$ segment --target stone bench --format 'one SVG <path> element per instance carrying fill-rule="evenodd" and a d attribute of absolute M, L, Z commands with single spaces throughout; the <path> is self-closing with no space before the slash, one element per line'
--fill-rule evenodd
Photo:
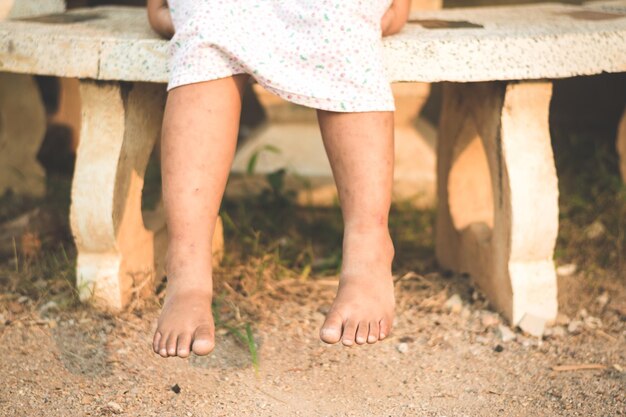
<path fill-rule="evenodd" d="M 598 74 L 605 72 L 626 72 L 626 0 L 571 5 L 555 4 L 416 12 L 404 32 L 385 40 L 385 63 L 391 82 L 445 82 L 437 159 L 438 208 L 436 254 L 442 266 L 472 275 L 497 309 L 516 325 L 527 315 L 547 322 L 557 315 L 557 292 L 553 256 L 558 227 L 558 188 L 548 126 L 551 79 Z M 162 83 L 167 81 L 167 44 L 149 29 L 144 10 L 120 7 L 102 7 L 20 20 L 0 21 L 0 72 L 4 73 L 4 86 L 19 95 L 18 73 L 79 78 L 82 107 L 82 123 L 72 194 L 71 223 L 78 250 L 77 283 L 83 297 L 93 297 L 112 309 L 122 308 L 133 296 L 151 289 L 150 281 L 159 270 L 164 248 L 164 223 L 160 211 L 141 215 L 141 194 L 145 169 L 159 132 L 165 94 Z M 12 161 L 26 161 L 41 141 L 41 119 L 22 119 L 2 126 L 0 146 L 7 145 L 19 129 L 20 147 L 12 147 Z M 0 102 L 2 114 L 18 114 L 10 99 Z M 617 144 L 626 159 L 626 121 Z M 0 178 L 9 178 L 10 165 L 0 165 Z M 221 241 L 221 228 L 214 238 Z M 31 183 L 42 182 L 39 175 Z"/>

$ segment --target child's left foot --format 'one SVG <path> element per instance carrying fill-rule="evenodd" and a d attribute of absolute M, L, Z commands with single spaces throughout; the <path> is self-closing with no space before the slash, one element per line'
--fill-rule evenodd
<path fill-rule="evenodd" d="M 324 342 L 332 344 L 342 341 L 345 346 L 357 344 L 374 343 L 387 337 L 390 333 L 393 321 L 395 301 L 393 280 L 391 272 L 391 264 L 394 253 L 393 245 L 387 230 L 369 232 L 346 232 L 344 242 L 344 255 L 338 293 L 320 331 L 320 337 Z"/>

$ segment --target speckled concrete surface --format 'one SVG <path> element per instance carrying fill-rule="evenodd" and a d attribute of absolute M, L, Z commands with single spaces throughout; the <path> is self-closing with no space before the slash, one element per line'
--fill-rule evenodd
<path fill-rule="evenodd" d="M 555 78 L 626 71 L 626 0 L 589 3 L 581 6 L 557 4 L 454 9 L 413 13 L 411 22 L 402 33 L 385 40 L 385 59 L 390 81 L 476 81 Z M 4 71 L 111 80 L 167 82 L 167 42 L 159 39 L 150 29 L 143 9 L 119 7 L 102 7 L 85 10 L 76 10 L 66 14 L 28 20 L 17 20 L 0 23 L 0 70 Z"/>
<path fill-rule="evenodd" d="M 56 13 L 64 11 L 66 7 L 65 0 L 0 0 L 0 15 L 3 19 L 7 16 L 11 18 L 16 18 L 36 15 Z"/>
<path fill-rule="evenodd" d="M 448 29 L 426 29 L 423 23 L 410 23 L 402 33 L 385 41 L 385 57 L 390 78 L 395 81 L 453 81 L 468 82 L 498 80 L 561 78 L 579 75 L 589 75 L 604 72 L 622 72 L 626 70 L 626 0 L 579 5 L 549 4 L 501 7 L 452 9 L 412 14 L 411 20 L 455 22 L 457 26 L 483 26 Z"/>

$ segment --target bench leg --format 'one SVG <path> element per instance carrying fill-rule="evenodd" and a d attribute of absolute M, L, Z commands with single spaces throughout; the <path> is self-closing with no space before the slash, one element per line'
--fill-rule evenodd
<path fill-rule="evenodd" d="M 71 224 L 77 247 L 77 285 L 82 299 L 109 310 L 119 310 L 125 307 L 132 299 L 152 292 L 155 275 L 162 271 L 166 239 L 164 216 L 159 208 L 154 213 L 141 213 L 141 198 L 145 172 L 150 156 L 159 135 L 166 92 L 162 85 L 144 83 L 128 84 L 81 81 L 80 88 L 82 107 L 81 134 L 72 189 Z M 216 230 L 216 249 L 222 249 L 221 223 Z"/>
<path fill-rule="evenodd" d="M 0 196 L 9 190 L 17 194 L 41 197 L 45 195 L 45 173 L 43 168 L 37 160 L 37 154 L 41 146 L 46 130 L 46 113 L 38 87 L 33 77 L 28 75 L 0 73 L 0 150 Z"/>
<path fill-rule="evenodd" d="M 508 83 L 445 84 L 444 101 L 438 149 L 438 208 L 436 252 L 441 266 L 460 272 L 469 273 L 486 294 L 491 303 L 515 326 L 527 314 L 546 321 L 555 319 L 557 311 L 557 290 L 553 256 L 558 230 L 558 186 L 549 133 L 548 118 L 552 88 L 550 83 L 540 82 Z"/>
<path fill-rule="evenodd" d="M 620 168 L 623 181 L 626 183 L 626 108 L 625 108 L 618 128 L 617 147 L 618 152 L 620 159 Z"/>

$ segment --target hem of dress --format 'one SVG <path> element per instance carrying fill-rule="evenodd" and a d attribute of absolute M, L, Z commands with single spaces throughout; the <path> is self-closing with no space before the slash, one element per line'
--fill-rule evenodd
<path fill-rule="evenodd" d="M 396 110 L 393 98 L 390 102 L 377 106 L 369 106 L 356 101 L 338 100 L 332 99 L 316 98 L 296 93 L 289 92 L 272 86 L 256 78 L 250 74 L 255 80 L 260 85 L 269 92 L 289 102 L 311 108 L 327 111 L 346 113 L 373 112 L 392 112 Z M 189 75 L 185 73 L 172 77 L 169 82 L 166 91 L 170 91 L 175 88 L 197 83 L 206 82 L 242 74 L 249 74 L 246 71 L 236 72 L 229 71 L 215 75 Z"/>
<path fill-rule="evenodd" d="M 226 71 L 222 73 L 207 75 L 198 76 L 200 75 L 189 75 L 193 73 L 181 73 L 175 76 L 171 76 L 167 86 L 167 90 L 168 92 L 175 88 L 184 86 L 194 84 L 211 81 L 230 77 L 235 75 L 248 74 L 244 71 Z"/>
<path fill-rule="evenodd" d="M 316 98 L 296 93 L 289 92 L 269 85 L 258 80 L 256 81 L 269 92 L 274 94 L 287 101 L 310 108 L 328 111 L 344 113 L 375 112 L 392 112 L 396 110 L 394 102 L 383 104 L 379 106 L 368 106 L 356 101 L 340 100 L 320 98 Z"/>

